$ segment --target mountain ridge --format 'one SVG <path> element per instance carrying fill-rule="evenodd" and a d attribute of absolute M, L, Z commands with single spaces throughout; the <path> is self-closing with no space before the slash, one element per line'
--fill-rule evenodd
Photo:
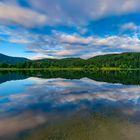
<path fill-rule="evenodd" d="M 54 59 L 47 59 L 34 60 L 30 60 L 25 58 L 9 57 L 8 57 L 10 60 L 4 60 L 4 62 L 8 62 L 7 63 L 7 65 L 4 65 L 0 63 L 1 64 L 0 67 L 2 68 L 6 67 L 4 68 L 87 68 L 88 69 L 92 68 L 96 69 L 101 68 L 114 68 L 133 69 L 140 69 L 140 52 L 125 52 L 127 53 L 114 54 L 110 54 L 95 56 L 90 58 L 86 60 L 81 58 L 72 58 Z M 0 60 L 2 63 L 1 59 L 0 57 Z M 8 63 L 9 62 L 10 61 L 10 63 Z"/>
<path fill-rule="evenodd" d="M 23 63 L 27 61 L 31 61 L 29 59 L 22 57 L 16 57 L 10 56 L 0 53 L 0 63 L 12 64 Z"/>

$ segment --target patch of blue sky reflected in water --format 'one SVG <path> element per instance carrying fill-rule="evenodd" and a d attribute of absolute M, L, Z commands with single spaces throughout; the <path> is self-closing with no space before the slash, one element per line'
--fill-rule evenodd
<path fill-rule="evenodd" d="M 12 81 L 6 82 L 0 85 L 1 96 L 0 101 L 0 136 L 16 133 L 20 131 L 28 129 L 33 128 L 41 124 L 62 118 L 71 116 L 83 110 L 85 114 L 90 108 L 95 112 L 101 112 L 105 114 L 108 114 L 116 111 L 121 117 L 121 115 L 133 117 L 136 121 L 136 117 L 140 116 L 140 110 L 139 112 L 140 102 L 140 87 L 132 85 L 112 84 L 107 83 L 103 82 L 97 82 L 88 78 L 84 78 L 77 80 L 76 79 L 72 80 L 59 78 L 53 79 L 44 79 L 31 77 L 27 79 L 23 80 Z M 20 127 L 19 122 L 21 122 Z"/>
<path fill-rule="evenodd" d="M 3 94 L 1 95 L 0 104 L 0 112 L 2 113 L 7 112 L 10 110 L 20 111 L 35 106 L 38 108 L 39 104 L 47 104 L 48 106 L 48 110 L 55 108 L 62 108 L 62 109 L 69 106 L 74 106 L 78 107 L 79 103 L 87 101 L 88 102 L 93 102 L 96 100 L 104 100 L 112 102 L 126 102 L 130 103 L 131 102 L 136 105 L 139 106 L 140 93 L 140 87 L 138 86 L 133 86 L 117 84 L 110 84 L 102 82 L 98 82 L 85 78 L 78 80 L 71 80 L 58 78 L 56 79 L 46 79 L 34 78 L 30 78 L 26 80 L 7 82 L 5 83 L 0 86 L 0 91 L 4 89 L 4 96 Z"/>

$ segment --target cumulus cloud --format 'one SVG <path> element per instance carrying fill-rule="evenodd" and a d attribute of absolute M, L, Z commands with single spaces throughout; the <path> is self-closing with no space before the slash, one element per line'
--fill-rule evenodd
<path fill-rule="evenodd" d="M 1 40 L 2 40 L 6 42 L 12 43 L 23 44 L 30 44 L 36 41 L 37 40 L 35 39 L 40 37 L 36 37 L 39 35 L 31 33 L 29 30 L 26 30 L 22 28 L 12 29 L 8 27 L 4 26 L 0 26 L 0 36 Z"/>
<path fill-rule="evenodd" d="M 23 29 L 21 28 L 16 30 L 5 26 L 0 26 L 0 36 L 1 41 L 10 42 L 8 43 L 24 44 L 26 47 L 26 51 L 31 51 L 36 53 L 36 55 L 31 59 L 38 59 L 47 57 L 50 58 L 58 58 L 71 57 L 75 57 L 88 58 L 96 55 L 100 55 L 108 53 L 115 53 L 129 51 L 140 51 L 140 40 L 136 33 L 132 36 L 124 35 L 120 36 L 116 35 L 112 35 L 103 37 L 90 35 L 88 36 L 83 36 L 76 33 L 70 34 L 62 32 L 55 31 L 50 35 L 42 35 L 38 33 L 34 33 L 30 32 L 30 30 Z M 121 27 L 124 29 L 132 28 L 135 29 L 139 27 L 134 27 L 137 25 L 130 23 L 126 24 L 125 24 Z"/>
<path fill-rule="evenodd" d="M 31 6 L 37 10 L 41 11 L 47 14 L 49 18 L 49 23 L 52 24 L 65 24 L 63 23 L 72 24 L 87 24 L 87 22 L 92 20 L 96 20 L 110 16 L 118 16 L 131 13 L 138 12 L 140 11 L 139 0 L 95 0 L 88 0 L 80 2 L 82 1 L 80 0 L 68 0 L 64 1 L 58 0 L 41 0 L 37 1 L 33 0 L 30 0 L 30 2 Z"/>
<path fill-rule="evenodd" d="M 68 0 L 64 1 L 60 0 L 38 0 L 40 1 L 34 0 L 30 0 L 25 3 L 28 3 L 29 7 L 24 7 L 16 0 L 9 0 L 9 2 L 8 2 L 4 0 L 4 1 L 0 3 L 0 17 L 1 21 L 7 22 L 9 23 L 13 22 L 27 27 L 32 27 L 44 25 L 72 25 L 76 25 L 80 27 L 82 25 L 87 25 L 90 21 L 94 21 L 111 16 L 119 16 L 133 13 L 140 12 L 139 0 L 103 0 L 105 1 L 99 0 L 88 0 L 84 1 L 78 0 Z M 82 30 L 81 28 L 81 33 L 85 33 L 86 29 L 84 27 Z"/>
<path fill-rule="evenodd" d="M 59 34 L 55 35 L 51 39 L 48 35 L 44 40 L 44 44 L 32 45 L 28 46 L 28 49 L 48 56 L 49 55 L 55 58 L 71 57 L 75 57 L 88 58 L 97 55 L 109 53 L 113 53 L 129 51 L 140 51 L 140 39 L 136 36 L 128 37 L 130 36 L 118 36 L 98 37 L 91 36 L 87 37 L 83 37 L 78 35 L 61 34 L 57 35 Z"/>
<path fill-rule="evenodd" d="M 2 26 L 0 26 L 0 31 L 1 41 L 10 42 L 8 43 L 24 44 L 26 47 L 26 51 L 31 51 L 36 53 L 36 54 L 33 58 L 33 59 L 44 58 L 46 57 L 51 58 L 53 58 L 76 57 L 87 58 L 97 55 L 99 55 L 109 53 L 115 53 L 129 51 L 140 51 L 140 40 L 138 36 L 136 35 L 130 37 L 125 35 L 121 36 L 114 35 L 110 36 L 103 37 L 97 36 L 82 36 L 75 33 L 76 34 L 70 34 L 62 32 L 55 32 L 51 34 L 53 35 L 43 35 L 35 33 L 25 30 L 20 30 L 16 31 L 12 29 Z"/>
<path fill-rule="evenodd" d="M 1 42 L 6 42 L 11 43 L 22 44 L 26 47 L 25 51 L 31 51 L 37 54 L 32 58 L 35 59 L 42 58 L 46 57 L 53 58 L 76 57 L 87 58 L 97 55 L 109 53 L 115 53 L 129 51 L 140 51 L 140 38 L 136 35 L 139 31 L 139 26 L 134 21 L 126 22 L 120 26 L 116 25 L 114 27 L 119 27 L 118 32 L 122 32 L 129 31 L 133 32 L 133 35 L 124 35 L 124 33 L 120 35 L 116 34 L 111 34 L 107 33 L 102 36 L 98 35 L 98 33 L 94 36 L 94 27 L 93 29 L 88 26 L 85 26 L 92 21 L 96 21 L 111 16 L 120 16 L 131 13 L 140 12 L 140 6 L 137 4 L 139 0 L 103 0 L 89 0 L 81 2 L 81 0 L 62 1 L 60 0 L 28 0 L 28 6 L 22 5 L 19 1 L 11 0 L 9 2 L 5 1 L 0 2 L 0 24 L 5 24 L 2 26 L 0 26 L 0 38 Z M 70 25 L 76 29 L 73 33 L 69 33 L 70 29 L 67 31 L 62 30 L 58 32 L 58 26 L 55 25 L 65 26 Z M 42 28 L 40 28 L 36 31 L 33 32 L 30 28 L 39 27 L 42 26 L 49 26 L 52 34 L 45 34 L 47 28 L 43 29 L 43 34 L 39 34 L 42 32 Z M 21 25 L 28 28 L 28 29 L 17 26 L 13 26 L 16 28 L 9 28 L 6 24 L 11 25 L 16 24 Z M 103 24 L 96 27 L 104 30 Z M 93 30 L 91 34 L 89 30 Z"/>
<path fill-rule="evenodd" d="M 121 30 L 124 31 L 136 31 L 140 28 L 135 24 L 136 23 L 131 22 L 121 25 Z"/>
<path fill-rule="evenodd" d="M 45 24 L 47 20 L 46 16 L 31 9 L 27 8 L 20 7 L 19 5 L 12 4 L 8 3 L 4 3 L 0 2 L 0 22 L 3 23 L 7 23 L 9 24 L 14 23 L 19 24 L 26 27 L 30 27 L 41 26 Z"/>

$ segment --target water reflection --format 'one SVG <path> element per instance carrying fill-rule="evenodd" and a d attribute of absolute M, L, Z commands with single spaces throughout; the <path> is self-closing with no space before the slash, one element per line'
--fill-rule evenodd
<path fill-rule="evenodd" d="M 10 139 L 16 139 L 17 135 L 30 130 L 34 128 L 39 129 L 37 128 L 45 124 L 49 125 L 50 123 L 59 122 L 63 122 L 67 119 L 73 118 L 73 116 L 82 117 L 88 122 L 87 119 L 98 114 L 102 118 L 111 117 L 111 120 L 107 121 L 112 121 L 116 123 L 116 117 L 121 122 L 126 121 L 126 126 L 133 125 L 133 129 L 139 128 L 140 116 L 140 95 L 139 78 L 138 76 L 132 79 L 133 76 L 138 74 L 140 72 L 128 72 L 125 75 L 124 72 L 111 72 L 109 80 L 109 72 L 101 73 L 89 72 L 88 74 L 84 72 L 48 72 L 48 73 L 36 71 L 36 72 L 21 72 L 11 73 L 1 73 L 0 96 L 0 137 L 3 139 L 7 139 L 10 135 Z M 127 78 L 121 80 L 121 75 Z M 43 127 L 40 128 L 44 131 Z"/>
<path fill-rule="evenodd" d="M 5 82 L 10 80 L 14 80 L 25 79 L 31 77 L 36 77 L 48 79 L 55 78 L 73 79 L 80 79 L 86 77 L 90 79 L 92 79 L 96 81 L 112 83 L 119 83 L 129 85 L 140 85 L 140 71 L 45 71 L 41 70 L 43 71 L 0 71 L 0 83 Z"/>

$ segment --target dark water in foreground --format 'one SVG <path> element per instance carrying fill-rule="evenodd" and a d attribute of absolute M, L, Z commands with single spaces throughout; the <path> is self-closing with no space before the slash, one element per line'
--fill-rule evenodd
<path fill-rule="evenodd" d="M 12 72 L 0 72 L 0 140 L 139 140 L 140 138 L 140 71 L 102 72 L 97 72 L 55 71 L 24 71 Z"/>

